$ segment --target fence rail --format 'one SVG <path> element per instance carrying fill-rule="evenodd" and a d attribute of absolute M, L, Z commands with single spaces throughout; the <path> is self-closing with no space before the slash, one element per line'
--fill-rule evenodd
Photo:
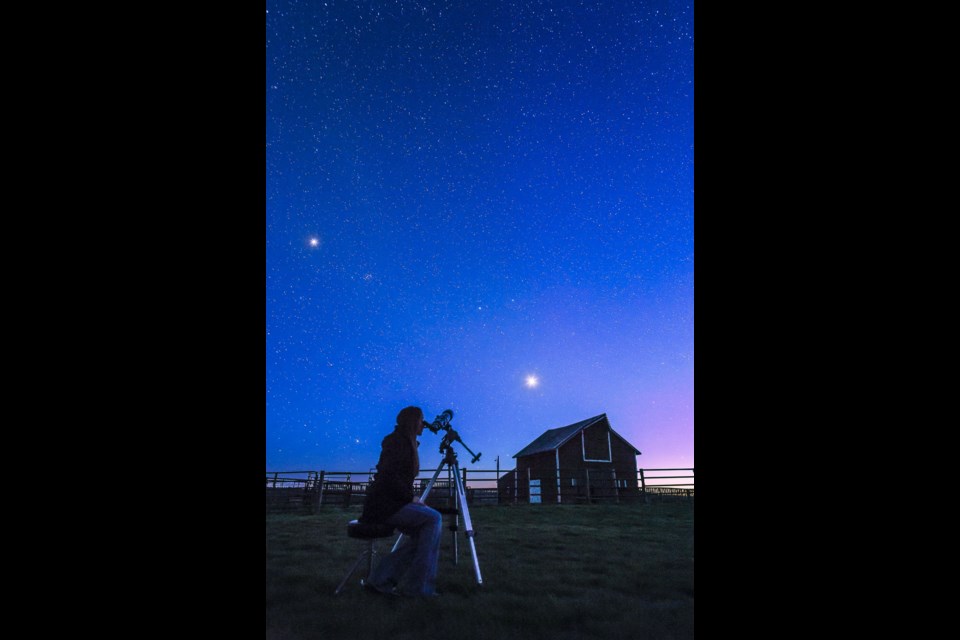
<path fill-rule="evenodd" d="M 560 469 L 538 479 L 528 472 L 470 469 L 462 468 L 461 472 L 468 505 L 492 505 L 512 503 L 556 503 L 569 504 L 687 499 L 694 499 L 694 469 L 638 469 L 635 476 L 619 477 L 604 469 Z M 268 512 L 285 512 L 314 513 L 322 507 L 346 507 L 363 504 L 368 486 L 375 473 L 373 469 L 367 472 L 347 471 L 278 471 L 266 473 L 266 508 Z M 415 494 L 421 495 L 432 478 L 437 477 L 426 504 L 439 507 L 454 506 L 455 488 L 449 468 L 442 468 L 438 474 L 436 469 L 421 470 L 414 484 Z M 683 475 L 656 475 L 664 473 L 689 472 Z"/>

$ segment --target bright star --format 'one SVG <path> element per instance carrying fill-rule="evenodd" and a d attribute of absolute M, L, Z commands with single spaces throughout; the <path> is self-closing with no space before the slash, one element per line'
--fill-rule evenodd
<path fill-rule="evenodd" d="M 539 383 L 539 379 L 534 375 L 528 375 L 525 380 L 527 388 L 532 388 L 536 387 Z"/>
<path fill-rule="evenodd" d="M 319 239 L 315 237 L 313 237 L 309 239 L 309 245 L 312 247 L 317 247 L 319 244 Z"/>

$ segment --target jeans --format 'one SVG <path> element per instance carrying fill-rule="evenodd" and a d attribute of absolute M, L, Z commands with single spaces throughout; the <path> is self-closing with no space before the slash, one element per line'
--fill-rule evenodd
<path fill-rule="evenodd" d="M 403 533 L 406 538 L 398 549 L 383 558 L 368 578 L 369 584 L 375 588 L 386 591 L 396 584 L 398 591 L 405 594 L 430 596 L 435 592 L 435 586 L 442 528 L 442 517 L 438 511 L 419 503 L 409 503 L 385 521 L 394 526 Z"/>

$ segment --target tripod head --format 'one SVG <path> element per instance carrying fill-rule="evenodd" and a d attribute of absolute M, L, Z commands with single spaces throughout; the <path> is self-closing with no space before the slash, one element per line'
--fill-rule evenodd
<path fill-rule="evenodd" d="M 457 432 L 451 428 L 450 423 L 453 416 L 452 410 L 446 409 L 431 423 L 424 422 L 424 427 L 437 434 L 441 430 L 447 431 L 446 432 L 439 446 L 440 453 L 444 453 L 448 456 L 455 458 L 456 454 L 452 448 L 453 442 L 459 442 L 470 454 L 474 456 L 470 463 L 476 463 L 480 458 L 483 453 L 475 454 L 465 445 Z"/>

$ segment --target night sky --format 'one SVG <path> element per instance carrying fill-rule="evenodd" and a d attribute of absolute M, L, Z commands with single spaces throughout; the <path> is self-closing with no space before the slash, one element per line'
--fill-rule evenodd
<path fill-rule="evenodd" d="M 266 26 L 266 470 L 366 471 L 376 464 L 382 440 L 402 407 L 420 405 L 429 421 L 446 408 L 454 410 L 452 425 L 481 460 L 472 466 L 461 448 L 460 465 L 472 469 L 514 468 L 512 456 L 545 431 L 606 413 L 613 429 L 644 453 L 636 459 L 642 468 L 694 467 L 693 4 L 686 1 L 418 1 L 267 0 Z M 425 432 L 421 439 L 421 467 L 436 468 L 440 436 Z"/>

